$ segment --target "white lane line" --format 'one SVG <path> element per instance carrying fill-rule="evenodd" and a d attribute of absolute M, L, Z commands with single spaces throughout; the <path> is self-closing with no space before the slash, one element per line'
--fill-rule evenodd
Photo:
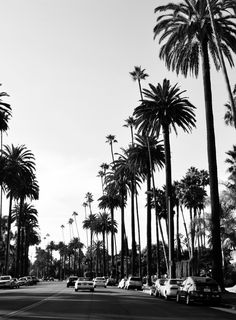
<path fill-rule="evenodd" d="M 58 295 L 64 291 L 66 290 L 64 289 L 46 298 L 44 298 L 44 299 L 34 303 L 30 305 L 15 311 L 10 312 L 9 314 L 5 315 L 5 317 L 10 318 L 13 316 L 16 316 L 14 315 L 19 314 L 31 309 L 44 303 L 49 300 L 54 299 L 52 298 Z"/>

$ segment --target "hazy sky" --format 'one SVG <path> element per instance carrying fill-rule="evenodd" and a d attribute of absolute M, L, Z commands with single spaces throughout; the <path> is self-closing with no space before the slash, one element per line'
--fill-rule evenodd
<path fill-rule="evenodd" d="M 148 87 L 148 83 L 156 84 L 166 78 L 171 80 L 171 84 L 178 83 L 182 90 L 186 90 L 185 94 L 196 107 L 197 127 L 190 136 L 179 131 L 177 138 L 172 133 L 171 141 L 173 180 L 180 180 L 191 165 L 201 169 L 208 169 L 207 164 L 205 116 L 201 73 L 198 79 L 178 77 L 167 70 L 163 62 L 158 58 L 159 50 L 158 40 L 153 41 L 153 29 L 156 17 L 154 13 L 154 7 L 170 2 L 162 0 L 0 0 L 1 7 L 0 34 L 0 75 L 1 90 L 8 92 L 10 96 L 7 100 L 12 106 L 13 116 L 9 124 L 8 136 L 4 136 L 4 144 L 24 145 L 33 152 L 36 158 L 37 176 L 40 187 L 40 200 L 33 203 L 38 210 L 42 238 L 49 232 L 50 240 L 62 241 L 61 224 L 65 225 L 65 238 L 69 241 L 68 221 L 74 211 L 78 212 L 78 222 L 80 226 L 84 218 L 84 210 L 82 206 L 87 192 L 91 192 L 95 198 L 92 206 L 94 214 L 98 212 L 96 200 L 101 196 L 101 181 L 97 176 L 101 164 L 111 162 L 110 149 L 105 137 L 110 134 L 115 135 L 118 142 L 114 146 L 114 152 L 120 152 L 120 148 L 127 147 L 130 141 L 130 130 L 123 127 L 125 119 L 132 115 L 133 109 L 138 105 L 139 95 L 137 83 L 133 82 L 129 73 L 136 65 L 144 68 L 149 75 L 142 87 Z M 220 182 L 226 179 L 225 152 L 232 148 L 235 138 L 235 130 L 224 125 L 224 104 L 228 99 L 221 71 L 216 73 L 212 66 L 212 79 L 219 178 Z M 145 207 L 140 208 L 142 232 L 145 236 L 145 224 L 146 220 Z M 157 187 L 164 185 L 164 172 L 156 173 Z M 236 84 L 235 69 L 229 71 L 231 85 Z M 85 232 L 80 228 L 82 241 L 86 243 Z M 126 216 L 127 224 L 131 223 L 128 210 Z M 120 212 L 116 212 L 115 217 L 119 221 Z"/>

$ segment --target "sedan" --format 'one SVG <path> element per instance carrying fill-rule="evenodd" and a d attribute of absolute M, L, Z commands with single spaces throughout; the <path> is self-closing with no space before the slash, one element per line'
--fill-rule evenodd
<path fill-rule="evenodd" d="M 176 298 L 177 292 L 179 288 L 183 281 L 183 279 L 166 279 L 163 286 L 161 287 L 160 292 L 160 296 L 162 296 L 167 300 L 171 298 Z"/>
<path fill-rule="evenodd" d="M 75 284 L 75 292 L 77 292 L 79 290 L 88 290 L 92 292 L 94 291 L 94 284 L 92 280 L 90 280 L 90 278 L 79 277 L 76 281 Z"/>
<path fill-rule="evenodd" d="M 95 289 L 97 286 L 98 286 L 106 288 L 106 281 L 105 277 L 97 277 L 95 278 L 93 284 Z"/>
<path fill-rule="evenodd" d="M 190 276 L 184 281 L 178 290 L 176 298 L 176 302 L 181 303 L 179 302 L 183 301 L 188 305 L 189 305 L 195 302 L 218 304 L 221 302 L 221 289 L 217 282 L 213 279 L 209 277 L 204 277 Z"/>

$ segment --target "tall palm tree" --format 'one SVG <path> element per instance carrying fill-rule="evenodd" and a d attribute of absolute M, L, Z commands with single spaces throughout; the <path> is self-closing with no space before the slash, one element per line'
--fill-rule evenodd
<path fill-rule="evenodd" d="M 77 222 L 76 216 L 77 218 L 78 214 L 78 213 L 74 211 L 72 215 L 74 217 L 74 221 L 76 226 L 77 236 L 80 242 L 79 232 Z"/>
<path fill-rule="evenodd" d="M 111 218 L 111 276 L 115 275 L 114 274 L 114 244 L 115 226 L 114 213 L 114 209 L 120 206 L 120 198 L 117 192 L 117 190 L 115 184 L 111 183 L 110 183 L 106 185 L 106 186 L 104 195 L 98 199 L 99 203 L 99 205 L 98 205 L 100 209 L 108 209 L 110 210 Z"/>
<path fill-rule="evenodd" d="M 146 180 L 147 184 L 147 229 L 146 233 L 147 237 L 147 280 L 148 284 L 151 284 L 151 258 L 152 254 L 151 249 L 151 192 L 150 194 L 151 188 L 151 170 L 154 170 L 155 165 L 161 169 L 164 165 L 164 149 L 162 143 L 152 136 L 148 138 L 140 135 L 136 135 L 136 141 L 133 147 L 129 149 L 129 158 L 134 167 L 137 169 L 137 173 L 141 176 L 143 180 Z M 151 164 L 149 161 L 150 157 L 152 162 Z"/>
<path fill-rule="evenodd" d="M 63 243 L 65 243 L 64 230 L 65 226 L 62 224 L 60 227 L 62 231 L 62 235 Z"/>
<path fill-rule="evenodd" d="M 107 139 L 106 142 L 109 143 L 111 150 L 112 162 L 114 162 L 114 157 L 113 144 L 118 142 L 116 139 L 115 135 L 109 134 L 111 135 L 107 135 L 106 138 Z"/>
<path fill-rule="evenodd" d="M 174 274 L 174 262 L 173 258 L 174 250 L 174 232 L 172 202 L 172 181 L 170 147 L 170 139 L 169 135 L 172 128 L 177 135 L 177 126 L 187 132 L 191 131 L 192 127 L 195 127 L 195 121 L 194 107 L 186 97 L 182 97 L 183 92 L 181 92 L 177 84 L 172 87 L 170 84 L 169 80 L 164 79 L 162 85 L 159 83 L 156 87 L 149 83 L 150 90 L 144 88 L 143 92 L 145 97 L 142 101 L 141 105 L 135 108 L 134 113 L 135 120 L 138 127 L 138 131 L 147 136 L 148 134 L 152 135 L 156 134 L 157 138 L 159 137 L 159 130 L 162 129 L 163 137 L 164 141 L 165 157 L 166 183 L 166 205 L 168 212 L 168 226 L 169 248 L 169 263 L 171 267 L 169 271 L 171 278 Z"/>
<path fill-rule="evenodd" d="M 21 208 L 23 204 L 23 199 L 25 196 L 24 192 L 24 188 L 31 186 L 33 182 L 32 180 L 32 176 L 35 169 L 34 157 L 31 151 L 29 150 L 23 145 L 16 147 L 12 145 L 10 146 L 4 146 L 4 149 L 2 151 L 2 156 L 5 160 L 4 176 L 3 179 L 4 187 L 7 192 L 7 196 L 9 199 L 9 206 L 8 225 L 6 251 L 5 268 L 5 272 L 9 271 L 8 270 L 9 244 L 9 238 L 11 229 L 12 217 L 12 205 L 13 199 L 21 198 Z M 21 219 L 21 209 L 18 217 L 18 243 L 17 241 L 18 259 L 20 252 L 19 254 Z"/>
<path fill-rule="evenodd" d="M 97 215 L 91 213 L 83 222 L 83 229 L 90 230 L 90 253 L 91 253 L 92 253 L 91 249 L 92 249 L 93 240 L 93 236 L 96 222 L 97 218 Z M 91 254 L 90 255 L 90 271 L 92 274 L 93 263 L 93 259 L 92 254 Z"/>
<path fill-rule="evenodd" d="M 104 277 L 107 273 L 106 262 L 106 236 L 111 230 L 112 229 L 111 224 L 111 218 L 109 214 L 108 213 L 104 211 L 104 212 L 98 214 L 96 224 L 95 232 L 97 233 L 101 233 L 102 235 L 102 244 L 103 268 L 103 273 Z"/>
<path fill-rule="evenodd" d="M 70 240 L 71 242 L 74 237 L 73 228 L 73 224 L 74 220 L 71 218 L 70 217 L 68 221 L 69 227 L 70 236 Z"/>
<path fill-rule="evenodd" d="M 145 74 L 145 69 L 141 69 L 141 66 L 135 66 L 134 69 L 134 71 L 130 72 L 130 76 L 131 75 L 133 80 L 136 81 L 138 81 L 139 90 L 141 98 L 141 100 L 143 99 L 142 94 L 141 80 L 144 80 L 149 76 L 146 72 Z"/>
<path fill-rule="evenodd" d="M 87 203 L 89 208 L 90 214 L 92 214 L 92 209 L 91 204 L 94 200 L 93 201 L 93 196 L 91 192 L 87 192 L 85 196 L 86 202 Z"/>
<path fill-rule="evenodd" d="M 209 167 L 212 223 L 212 240 L 213 248 L 212 252 L 213 276 L 223 288 L 223 279 L 222 268 L 219 262 L 221 258 L 220 227 L 220 211 L 217 167 L 214 126 L 213 117 L 212 98 L 210 68 L 210 54 L 218 70 L 220 63 L 206 0 L 183 0 L 178 4 L 171 3 L 167 5 L 156 7 L 154 12 L 158 14 L 156 26 L 154 28 L 154 38 L 161 34 L 159 42 L 163 43 L 160 52 L 160 58 L 165 60 L 167 67 L 186 76 L 190 73 L 197 76 L 199 71 L 199 63 L 201 57 L 204 89 L 206 118 L 208 162 Z M 232 67 L 233 61 L 231 52 L 236 52 L 236 25 L 233 21 L 236 9 L 236 5 L 235 1 L 231 1 L 213 0 L 211 5 L 216 31 L 221 41 L 221 48 L 223 55 L 229 62 Z"/>
<path fill-rule="evenodd" d="M 131 143 L 133 147 L 134 141 L 134 134 L 135 122 L 133 117 L 131 116 L 130 116 L 125 120 L 125 124 L 122 126 L 129 128 L 130 128 L 131 134 Z"/>

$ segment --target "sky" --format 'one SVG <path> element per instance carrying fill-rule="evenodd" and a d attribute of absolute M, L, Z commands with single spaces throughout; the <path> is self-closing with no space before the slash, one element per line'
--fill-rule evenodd
<path fill-rule="evenodd" d="M 24 145 L 35 154 L 36 174 L 40 188 L 39 200 L 32 203 L 37 209 L 43 248 L 49 241 L 59 242 L 63 240 L 61 225 L 65 225 L 64 236 L 67 243 L 70 239 L 68 221 L 76 210 L 81 241 L 86 244 L 86 232 L 81 228 L 85 215 L 83 204 L 87 192 L 92 192 L 94 200 L 92 207 L 93 213 L 98 213 L 97 200 L 102 194 L 101 182 L 98 173 L 101 163 L 111 163 L 110 147 L 105 138 L 110 134 L 115 135 L 118 142 L 114 146 L 114 152 L 119 153 L 130 144 L 130 130 L 122 126 L 127 118 L 132 115 L 134 109 L 139 103 L 138 85 L 132 79 L 129 73 L 137 66 L 141 66 L 149 76 L 142 84 L 147 89 L 149 83 L 156 85 L 162 82 L 164 78 L 169 79 L 172 85 L 177 83 L 182 90 L 186 90 L 185 95 L 196 107 L 197 128 L 190 134 L 179 132 L 177 137 L 171 133 L 172 176 L 173 180 L 180 180 L 191 166 L 208 170 L 207 159 L 205 117 L 203 94 L 202 77 L 200 72 L 198 79 L 180 76 L 168 71 L 163 62 L 159 58 L 160 47 L 157 40 L 152 39 L 156 18 L 154 10 L 157 6 L 170 2 L 165 0 L 0 0 L 1 8 L 0 31 L 0 77 L 1 89 L 10 95 L 5 101 L 10 102 L 12 109 L 12 118 L 9 123 L 9 130 L 3 139 L 3 144 Z M 216 72 L 212 65 L 212 86 L 219 183 L 227 180 L 226 152 L 231 149 L 235 141 L 235 132 L 233 128 L 225 126 L 223 118 L 228 98 L 222 72 Z M 140 204 L 140 213 L 142 241 L 145 241 L 146 214 L 143 200 Z M 165 182 L 164 172 L 156 171 L 156 187 L 162 187 Z M 231 85 L 236 85 L 235 68 L 231 69 L 227 65 Z M 130 216 L 127 208 L 125 224 L 130 225 Z M 116 211 L 115 218 L 119 222 L 120 212 Z M 7 200 L 4 200 L 5 211 L 7 215 Z"/>

